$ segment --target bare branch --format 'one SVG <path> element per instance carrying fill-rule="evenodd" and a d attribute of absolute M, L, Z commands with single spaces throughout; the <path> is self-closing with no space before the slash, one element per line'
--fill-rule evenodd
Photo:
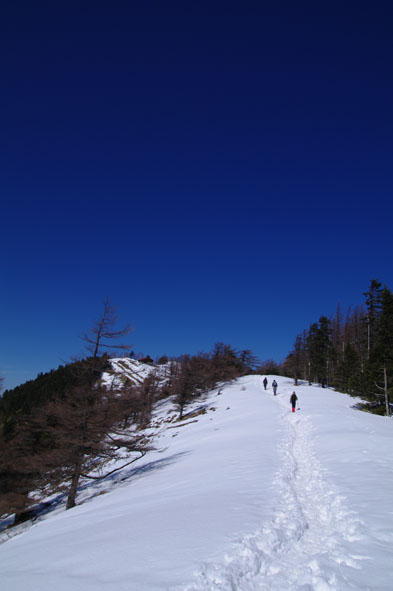
<path fill-rule="evenodd" d="M 90 476 L 85 474 L 81 474 L 82 477 L 89 479 L 98 480 L 102 480 L 106 478 L 116 472 L 135 462 L 139 460 L 146 455 L 147 451 L 140 451 L 140 456 L 115 469 L 104 475 L 95 477 L 96 476 Z"/>
<path fill-rule="evenodd" d="M 94 358 L 97 357 L 102 349 L 119 349 L 124 350 L 133 348 L 131 344 L 120 343 L 115 345 L 108 342 L 114 339 L 118 339 L 126 336 L 131 333 L 133 329 L 130 324 L 126 324 L 122 329 L 115 329 L 118 319 L 115 308 L 110 303 L 108 297 L 104 302 L 104 308 L 101 316 L 93 325 L 88 332 L 83 334 L 81 338 L 87 343 L 87 348 L 92 354 Z"/>

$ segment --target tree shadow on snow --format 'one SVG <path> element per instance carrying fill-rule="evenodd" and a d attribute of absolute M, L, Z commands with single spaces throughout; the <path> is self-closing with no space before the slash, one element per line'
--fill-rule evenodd
<path fill-rule="evenodd" d="M 148 462 L 140 466 L 134 467 L 124 468 L 113 474 L 104 475 L 98 479 L 84 482 L 78 489 L 78 501 L 76 507 L 83 505 L 96 497 L 110 492 L 115 489 L 117 485 L 121 486 L 124 483 L 147 476 L 152 473 L 162 469 L 174 463 L 181 457 L 188 454 L 190 452 L 182 452 L 157 460 Z M 22 524 L 14 524 L 14 516 L 10 516 L 0 521 L 0 532 L 12 527 L 13 535 L 23 531 L 33 523 L 38 520 L 40 521 L 48 515 L 61 508 L 65 505 L 67 498 L 67 492 L 59 494 L 52 499 L 38 503 L 30 508 L 26 512 L 26 518 Z"/>

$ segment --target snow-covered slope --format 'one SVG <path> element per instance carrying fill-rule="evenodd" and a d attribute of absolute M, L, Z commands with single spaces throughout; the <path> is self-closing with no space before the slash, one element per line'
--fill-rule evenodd
<path fill-rule="evenodd" d="M 170 362 L 163 365 L 151 365 L 129 358 L 114 358 L 109 361 L 113 369 L 110 371 L 104 372 L 102 376 L 102 381 L 108 388 L 120 386 L 128 381 L 137 385 L 142 383 L 144 379 L 148 377 L 152 372 L 156 375 L 158 379 L 164 380 L 167 377 L 170 370 Z"/>
<path fill-rule="evenodd" d="M 270 387 L 264 391 L 260 375 L 238 379 L 220 392 L 214 391 L 203 402 L 205 412 L 186 417 L 182 423 L 176 423 L 169 401 L 163 402 L 156 411 L 154 427 L 156 450 L 110 479 L 81 491 L 79 506 L 67 512 L 59 511 L 0 546 L 0 571 L 3 591 L 194 591 L 349 591 L 358 590 L 391 591 L 393 587 L 393 479 L 391 457 L 393 442 L 393 423 L 390 419 L 368 415 L 352 408 L 353 399 L 341 394 L 306 385 L 295 388 L 289 379 L 278 378 L 278 395 L 274 397 Z M 295 389 L 299 399 L 299 411 L 290 413 L 289 395 Z"/>

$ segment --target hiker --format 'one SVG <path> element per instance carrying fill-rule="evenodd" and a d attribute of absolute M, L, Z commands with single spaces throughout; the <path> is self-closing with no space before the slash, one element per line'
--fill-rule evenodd
<path fill-rule="evenodd" d="M 263 381 L 264 387 L 265 391 L 266 390 L 268 382 L 267 378 L 265 377 Z"/>
<path fill-rule="evenodd" d="M 290 398 L 290 400 L 292 407 L 292 412 L 295 412 L 296 402 L 298 398 L 297 397 L 295 392 L 293 392 Z"/>
<path fill-rule="evenodd" d="M 272 384 L 274 395 L 276 395 L 277 391 L 277 384 L 276 380 L 273 380 Z"/>

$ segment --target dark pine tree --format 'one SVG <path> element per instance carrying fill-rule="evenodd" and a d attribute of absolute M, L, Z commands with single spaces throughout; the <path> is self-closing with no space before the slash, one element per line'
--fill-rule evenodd
<path fill-rule="evenodd" d="M 376 329 L 377 321 L 382 309 L 382 295 L 383 291 L 382 284 L 373 278 L 370 283 L 369 291 L 364 293 L 366 297 L 366 301 L 367 313 L 365 319 L 367 335 L 367 359 L 370 360 L 372 351 L 374 344 L 374 338 Z"/>
<path fill-rule="evenodd" d="M 368 369 L 370 380 L 370 388 L 377 398 L 382 396 L 384 399 L 386 414 L 390 416 L 390 411 L 389 400 L 392 394 L 393 372 L 393 294 L 386 286 L 382 291 L 380 299 L 380 311 L 375 323 L 373 335 L 373 346 L 370 355 Z"/>
<path fill-rule="evenodd" d="M 310 377 L 319 383 L 324 387 L 329 384 L 329 373 L 333 355 L 333 350 L 331 338 L 330 320 L 325 316 L 321 316 L 318 323 L 311 324 L 308 340 L 308 346 L 310 365 Z"/>

